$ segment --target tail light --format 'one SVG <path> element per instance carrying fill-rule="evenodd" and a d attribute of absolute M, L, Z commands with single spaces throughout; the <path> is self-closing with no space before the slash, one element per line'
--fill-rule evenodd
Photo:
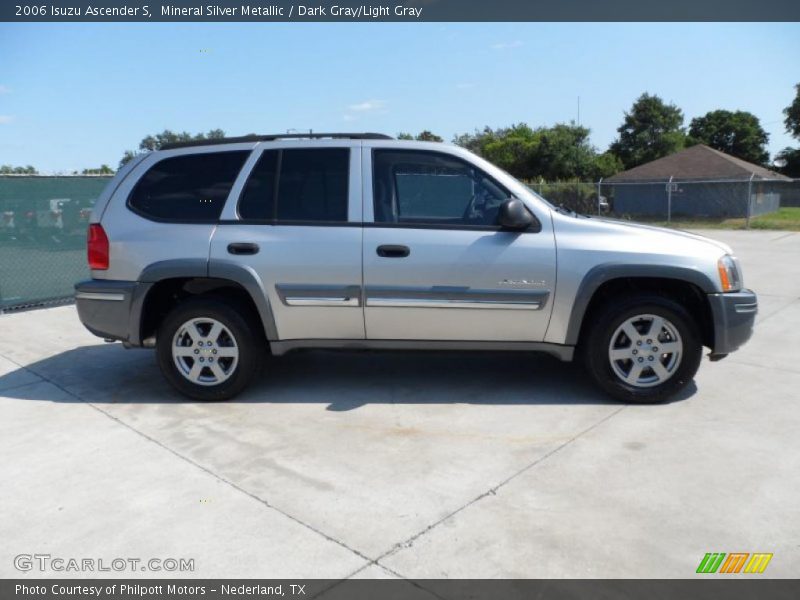
<path fill-rule="evenodd" d="M 109 267 L 109 240 L 103 228 L 100 224 L 95 223 L 89 225 L 87 236 L 87 255 L 89 268 L 93 270 L 107 270 Z"/>

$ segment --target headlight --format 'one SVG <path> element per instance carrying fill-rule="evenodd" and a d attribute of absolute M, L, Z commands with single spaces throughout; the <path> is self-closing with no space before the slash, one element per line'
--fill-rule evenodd
<path fill-rule="evenodd" d="M 729 255 L 725 255 L 718 260 L 717 266 L 722 290 L 725 292 L 737 291 L 741 289 L 741 279 L 735 259 Z"/>

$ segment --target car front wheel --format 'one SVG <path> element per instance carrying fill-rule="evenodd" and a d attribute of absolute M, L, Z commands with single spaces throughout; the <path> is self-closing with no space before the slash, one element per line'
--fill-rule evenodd
<path fill-rule="evenodd" d="M 694 320 L 680 304 L 669 299 L 650 295 L 639 295 L 618 303 L 610 302 L 592 317 L 583 347 L 583 358 L 591 376 L 600 387 L 616 399 L 633 403 L 656 403 L 671 397 L 691 382 L 699 367 L 702 355 L 702 346 Z"/>

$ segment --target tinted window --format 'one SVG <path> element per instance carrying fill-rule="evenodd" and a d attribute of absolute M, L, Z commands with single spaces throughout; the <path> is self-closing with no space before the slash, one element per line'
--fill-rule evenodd
<path fill-rule="evenodd" d="M 341 222 L 347 221 L 349 164 L 349 149 L 345 148 L 320 149 L 293 149 L 265 152 L 254 169 L 246 185 L 239 203 L 239 215 L 243 218 L 262 219 L 279 222 L 316 221 Z M 274 196 L 277 189 L 277 203 Z M 275 184 L 277 171 L 277 188 Z"/>
<path fill-rule="evenodd" d="M 244 188 L 238 204 L 238 210 L 240 217 L 250 219 L 273 219 L 275 208 L 274 198 L 275 194 L 276 173 L 278 161 L 279 151 L 264 151 L 253 169 Z"/>
<path fill-rule="evenodd" d="M 481 171 L 468 163 L 441 153 L 394 150 L 375 150 L 373 157 L 373 184 L 375 217 L 377 222 L 404 223 L 419 223 L 449 225 L 484 226 L 496 224 L 499 207 L 510 195 Z"/>
<path fill-rule="evenodd" d="M 249 152 L 245 151 L 230 151 L 226 152 L 194 154 L 165 159 L 155 164 L 138 182 L 129 199 L 129 206 L 148 217 L 173 221 L 216 221 L 219 217 L 228 194 Z"/>

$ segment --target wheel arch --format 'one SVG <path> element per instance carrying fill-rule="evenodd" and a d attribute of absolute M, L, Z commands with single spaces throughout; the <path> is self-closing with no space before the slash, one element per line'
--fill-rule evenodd
<path fill-rule="evenodd" d="M 158 326 L 169 311 L 179 302 L 189 297 L 201 295 L 214 295 L 218 297 L 235 299 L 261 321 L 267 341 L 277 340 L 277 331 L 273 314 L 268 298 L 256 274 L 246 266 L 225 262 L 211 262 L 199 259 L 161 261 L 148 267 L 141 273 L 139 279 L 142 284 L 133 305 L 131 331 L 139 336 L 131 342 L 150 346 Z"/>
<path fill-rule="evenodd" d="M 569 345 L 577 345 L 580 341 L 593 312 L 616 294 L 627 292 L 642 291 L 661 293 L 683 304 L 695 320 L 700 330 L 704 345 L 712 347 L 714 339 L 714 323 L 707 294 L 717 292 L 715 285 L 708 276 L 701 272 L 688 267 L 659 265 L 603 264 L 593 268 L 586 274 L 579 287 L 570 316 L 565 343 Z"/>

